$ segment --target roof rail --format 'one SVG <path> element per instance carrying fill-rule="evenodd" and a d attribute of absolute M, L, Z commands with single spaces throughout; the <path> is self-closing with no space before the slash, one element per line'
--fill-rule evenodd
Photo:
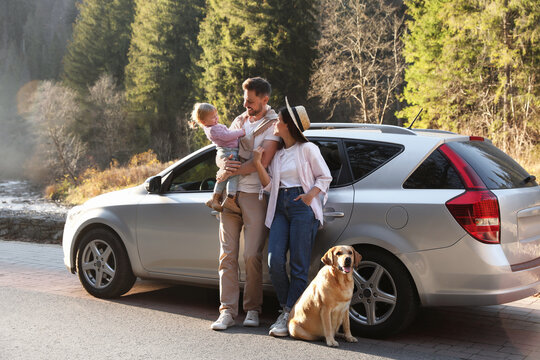
<path fill-rule="evenodd" d="M 427 129 L 413 128 L 415 129 L 410 129 L 416 132 L 436 133 L 452 134 L 457 135 L 456 133 L 449 131 L 445 130 L 433 129 Z"/>
<path fill-rule="evenodd" d="M 310 129 L 355 129 L 374 130 L 378 130 L 384 133 L 402 134 L 409 135 L 417 135 L 414 131 L 406 128 L 392 125 L 373 124 L 359 123 L 311 123 L 309 130 Z"/>

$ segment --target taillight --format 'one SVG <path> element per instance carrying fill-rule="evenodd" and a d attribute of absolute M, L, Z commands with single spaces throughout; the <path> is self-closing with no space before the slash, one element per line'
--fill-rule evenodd
<path fill-rule="evenodd" d="M 487 243 L 500 243 L 500 221 L 498 201 L 495 195 L 488 190 L 482 191 L 468 191 L 448 201 L 446 205 L 450 212 L 456 220 L 471 236 L 480 241 Z"/>
<path fill-rule="evenodd" d="M 465 185 L 466 192 L 446 202 L 446 205 L 450 212 L 459 224 L 472 236 L 479 241 L 487 243 L 500 243 L 500 217 L 498 199 L 492 192 L 488 190 L 484 183 L 469 164 L 444 143 L 440 148 L 439 148 L 455 167 Z"/>

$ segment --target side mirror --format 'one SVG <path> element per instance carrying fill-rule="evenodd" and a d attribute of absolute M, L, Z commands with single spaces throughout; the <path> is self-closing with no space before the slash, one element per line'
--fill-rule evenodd
<path fill-rule="evenodd" d="M 145 181 L 144 186 L 148 193 L 158 194 L 161 193 L 161 185 L 162 177 L 160 176 L 154 176 L 149 178 Z"/>

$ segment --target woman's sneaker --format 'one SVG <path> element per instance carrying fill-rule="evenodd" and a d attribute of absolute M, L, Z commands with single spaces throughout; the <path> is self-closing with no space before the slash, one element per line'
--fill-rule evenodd
<path fill-rule="evenodd" d="M 269 335 L 277 337 L 282 337 L 287 336 L 289 335 L 288 328 L 289 312 L 283 310 L 274 324 L 273 323 L 270 329 L 269 334 Z"/>

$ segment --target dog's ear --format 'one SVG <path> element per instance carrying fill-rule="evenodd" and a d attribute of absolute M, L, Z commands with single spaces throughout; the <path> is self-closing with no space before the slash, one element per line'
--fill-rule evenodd
<path fill-rule="evenodd" d="M 326 265 L 332 266 L 333 264 L 333 249 L 335 248 L 330 248 L 321 259 L 322 262 Z"/>
<path fill-rule="evenodd" d="M 352 250 L 354 251 L 354 268 L 357 268 L 362 258 L 362 257 L 356 250 Z"/>

